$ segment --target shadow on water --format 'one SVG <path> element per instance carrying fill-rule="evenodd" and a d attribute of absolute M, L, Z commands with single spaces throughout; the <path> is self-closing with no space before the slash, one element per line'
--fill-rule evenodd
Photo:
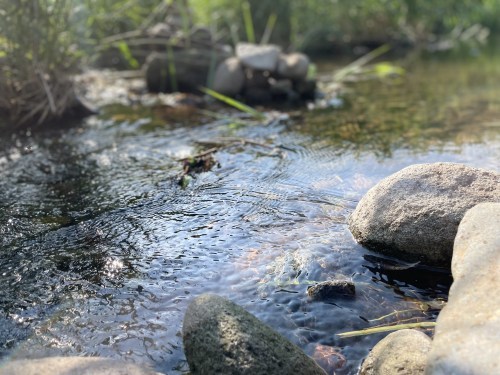
<path fill-rule="evenodd" d="M 403 80 L 361 82 L 351 87 L 343 108 L 303 112 L 300 117 L 267 125 L 229 126 L 225 120 L 209 121 L 193 116 L 191 126 L 177 123 L 176 117 L 138 108 L 115 108 L 70 128 L 5 136 L 0 139 L 0 283 L 0 343 L 3 355 L 18 358 L 52 355 L 97 355 L 122 358 L 170 373 L 187 371 L 182 349 L 181 323 L 189 299 L 201 293 L 214 292 L 234 300 L 312 355 L 330 348 L 338 358 L 322 365 L 330 372 L 353 375 L 367 352 L 384 334 L 341 339 L 334 334 L 387 323 L 434 320 L 446 297 L 451 280 L 446 271 L 379 256 L 354 243 L 345 221 L 365 192 L 384 177 L 408 165 L 422 162 L 451 161 L 498 170 L 500 157 L 500 95 L 498 59 L 488 59 L 414 62 Z M 202 150 L 197 140 L 224 137 L 249 138 L 286 151 L 282 157 L 250 144 L 220 150 L 215 156 L 220 166 L 199 175 L 183 190 L 177 183 L 183 165 L 177 160 Z M 357 298 L 322 302 L 309 301 L 306 292 L 311 284 L 341 276 L 355 281 Z"/>

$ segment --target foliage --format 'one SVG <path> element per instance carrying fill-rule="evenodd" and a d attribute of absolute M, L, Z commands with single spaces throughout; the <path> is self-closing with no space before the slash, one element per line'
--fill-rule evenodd
<path fill-rule="evenodd" d="M 443 0 L 436 2 L 421 0 L 286 0 L 272 2 L 274 9 L 269 9 L 271 2 L 257 1 L 250 1 L 255 24 L 257 19 L 265 21 L 275 12 L 278 18 L 276 32 L 280 33 L 280 27 L 291 37 L 288 41 L 297 46 L 318 44 L 329 42 L 338 44 L 361 41 L 384 43 L 393 40 L 410 43 L 418 43 L 432 39 L 437 35 L 443 35 L 457 29 L 465 29 L 479 22 L 495 31 L 500 31 L 500 0 Z M 215 25 L 217 29 L 234 32 L 233 27 L 242 24 L 241 6 L 247 1 L 241 0 L 190 0 L 199 22 Z M 260 30 L 256 27 L 256 34 L 262 33 L 262 25 Z M 244 37 L 244 32 L 240 28 L 239 35 Z"/>
<path fill-rule="evenodd" d="M 0 80 L 0 110 L 7 111 L 15 122 L 22 123 L 32 119 L 40 123 L 51 116 L 58 116 L 69 106 L 73 105 L 74 99 L 71 82 L 68 75 L 74 72 L 79 56 L 71 30 L 71 21 L 72 7 L 69 0 L 20 0 L 16 1 L 0 0 L 0 12 L 3 19 L 0 25 L 0 49 L 4 56 L 0 67 L 1 71 Z"/>

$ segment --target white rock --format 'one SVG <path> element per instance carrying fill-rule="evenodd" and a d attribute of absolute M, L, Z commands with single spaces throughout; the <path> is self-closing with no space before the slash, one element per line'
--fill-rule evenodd
<path fill-rule="evenodd" d="M 393 332 L 377 343 L 361 366 L 360 375 L 415 375 L 424 374 L 426 363 L 428 353 L 431 347 L 431 339 L 426 335 L 420 331 L 406 329 Z"/>
<path fill-rule="evenodd" d="M 276 70 L 281 49 L 277 46 L 273 45 L 258 45 L 250 43 L 238 43 L 236 47 L 236 54 L 244 66 L 251 69 L 260 70 L 265 70 L 273 72 Z"/>
<path fill-rule="evenodd" d="M 500 208 L 500 203 L 482 203 L 469 210 L 461 221 L 455 241 L 452 263 L 453 283 L 450 290 L 448 302 L 438 317 L 434 340 L 428 359 L 426 375 L 450 374 L 457 375 L 495 375 L 500 373 Z"/>

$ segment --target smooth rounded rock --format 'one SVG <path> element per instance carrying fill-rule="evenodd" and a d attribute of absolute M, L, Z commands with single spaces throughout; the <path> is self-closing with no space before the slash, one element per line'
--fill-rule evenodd
<path fill-rule="evenodd" d="M 187 309 L 183 325 L 183 338 L 186 356 L 192 374 L 242 374 L 255 375 L 320 374 L 326 374 L 311 358 L 306 355 L 296 346 L 264 324 L 251 314 L 239 306 L 219 296 L 211 294 L 205 294 L 196 298 Z"/>
<path fill-rule="evenodd" d="M 107 358 L 89 357 L 47 357 L 49 358 L 10 361 L 4 364 L 0 365 L 0 375 L 96 375 L 161 375 L 160 373 L 126 362 Z"/>
<path fill-rule="evenodd" d="M 427 263 L 449 265 L 451 260 L 454 240 L 459 223 L 467 210 L 481 202 L 500 202 L 500 173 L 453 163 L 433 163 L 412 165 L 382 180 L 363 197 L 349 219 L 349 227 L 356 240 L 364 246 L 390 255 L 413 260 L 421 260 Z"/>
<path fill-rule="evenodd" d="M 415 375 L 424 374 L 427 359 L 427 355 L 431 347 L 431 339 L 426 335 L 420 331 L 406 329 L 393 332 L 377 343 L 361 366 L 360 375 Z"/>
<path fill-rule="evenodd" d="M 301 53 L 294 53 L 285 55 L 284 54 L 280 55 L 278 62 L 277 72 L 280 76 L 284 78 L 288 78 L 294 80 L 305 80 L 307 76 L 310 62 L 308 57 Z"/>
<path fill-rule="evenodd" d="M 241 63 L 238 58 L 233 57 L 227 59 L 220 64 L 217 68 L 214 79 L 213 88 L 216 91 L 224 95 L 231 96 L 236 96 L 242 91 L 245 80 L 245 73 Z"/>
<path fill-rule="evenodd" d="M 280 49 L 277 45 L 260 45 L 249 43 L 238 43 L 236 47 L 236 54 L 244 66 L 251 69 L 274 72 L 277 67 Z"/>
<path fill-rule="evenodd" d="M 452 272 L 454 280 L 449 293 L 448 303 L 439 314 L 431 352 L 429 353 L 426 374 L 431 375 L 451 374 L 458 375 L 495 375 L 500 373 L 500 295 L 498 291 L 500 287 L 500 203 L 482 203 L 467 211 L 459 227 L 455 242 L 452 263 Z"/>

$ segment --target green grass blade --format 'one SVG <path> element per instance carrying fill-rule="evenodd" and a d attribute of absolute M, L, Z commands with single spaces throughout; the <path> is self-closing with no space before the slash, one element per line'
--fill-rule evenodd
<path fill-rule="evenodd" d="M 413 323 L 393 325 L 380 327 L 369 328 L 361 330 L 356 331 L 352 331 L 336 334 L 342 338 L 350 337 L 361 336 L 378 333 L 385 332 L 400 330 L 404 329 L 421 328 L 428 328 L 437 326 L 435 322 L 419 322 L 417 323 Z"/>
<path fill-rule="evenodd" d="M 255 34 L 253 22 L 250 5 L 248 1 L 244 1 L 242 5 L 243 18 L 246 32 L 247 40 L 247 41 L 251 43 L 255 43 L 256 37 L 255 39 Z"/>
<path fill-rule="evenodd" d="M 340 82 L 350 75 L 357 72 L 365 65 L 376 58 L 388 52 L 391 48 L 389 45 L 385 44 L 368 53 L 336 72 L 334 76 L 334 81 Z"/>
<path fill-rule="evenodd" d="M 264 32 L 260 42 L 261 45 L 268 44 L 275 27 L 278 16 L 274 13 L 272 13 L 268 18 Z"/>
<path fill-rule="evenodd" d="M 117 44 L 117 45 L 120 52 L 131 68 L 136 69 L 140 66 L 139 65 L 138 61 L 134 58 L 130 49 L 127 43 L 123 41 L 122 41 Z"/>
<path fill-rule="evenodd" d="M 227 96 L 205 87 L 200 87 L 200 90 L 206 94 L 211 96 L 218 100 L 223 102 L 235 108 L 256 118 L 261 120 L 265 118 L 264 114 L 247 105 Z"/>
<path fill-rule="evenodd" d="M 168 67 L 168 72 L 171 83 L 171 87 L 173 93 L 178 91 L 177 76 L 175 64 L 175 59 L 173 50 L 172 46 L 169 44 L 167 45 Z"/>

